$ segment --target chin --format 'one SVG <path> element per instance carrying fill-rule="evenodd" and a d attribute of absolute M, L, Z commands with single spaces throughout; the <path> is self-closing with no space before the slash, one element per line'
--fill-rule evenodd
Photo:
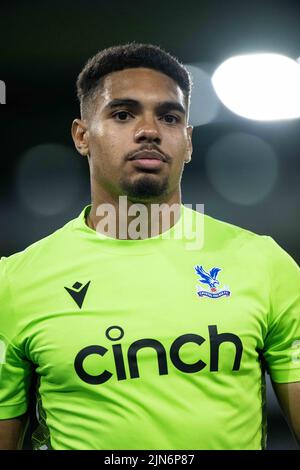
<path fill-rule="evenodd" d="M 131 200 L 135 202 L 150 202 L 162 198 L 167 193 L 168 185 L 168 178 L 161 179 L 155 178 L 151 175 L 144 175 L 136 181 L 127 181 L 123 180 L 121 183 L 121 187 L 123 191 L 123 194 L 127 196 Z"/>

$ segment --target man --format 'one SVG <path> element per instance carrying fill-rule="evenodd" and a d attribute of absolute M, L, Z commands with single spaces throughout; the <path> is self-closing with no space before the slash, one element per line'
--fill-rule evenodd
<path fill-rule="evenodd" d="M 131 44 L 106 49 L 90 59 L 79 76 L 77 84 L 82 117 L 73 121 L 72 134 L 76 148 L 87 159 L 90 167 L 92 204 L 84 208 L 79 216 L 51 235 L 35 243 L 22 252 L 1 259 L 0 282 L 2 359 L 0 401 L 0 447 L 15 450 L 21 440 L 29 402 L 29 388 L 35 375 L 40 426 L 33 436 L 34 448 L 46 449 L 261 449 L 265 447 L 264 371 L 266 366 L 273 380 L 276 393 L 296 436 L 300 440 L 300 319 L 300 271 L 295 262 L 271 239 L 214 219 L 181 205 L 180 182 L 184 164 L 190 161 L 192 128 L 188 124 L 190 85 L 188 72 L 176 59 L 156 46 Z"/>

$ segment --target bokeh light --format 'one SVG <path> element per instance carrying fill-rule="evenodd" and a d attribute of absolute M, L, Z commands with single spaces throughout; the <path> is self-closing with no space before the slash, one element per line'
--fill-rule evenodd
<path fill-rule="evenodd" d="M 278 163 L 276 154 L 272 148 L 268 143 L 256 136 L 244 133 L 233 133 L 217 141 L 208 151 L 206 155 L 205 162 L 207 174 L 210 181 L 216 191 L 227 200 L 236 204 L 247 205 L 251 205 L 258 204 L 269 195 L 275 184 L 278 172 Z"/>
<path fill-rule="evenodd" d="M 53 143 L 48 145 L 48 143 L 33 147 L 24 153 L 21 158 L 16 177 L 16 183 L 21 203 L 25 205 L 28 209 L 40 215 L 47 216 L 51 216 L 56 215 L 68 209 L 80 195 L 84 185 L 84 178 L 82 174 L 82 166 L 80 160 L 80 155 L 74 150 L 67 146 Z"/>
<path fill-rule="evenodd" d="M 217 94 L 226 107 L 236 114 L 250 119 L 259 120 L 277 120 L 297 118 L 300 117 L 300 67 L 298 63 L 290 58 L 279 54 L 269 54 L 250 54 L 232 57 L 228 59 L 217 68 L 212 77 L 212 84 Z"/>

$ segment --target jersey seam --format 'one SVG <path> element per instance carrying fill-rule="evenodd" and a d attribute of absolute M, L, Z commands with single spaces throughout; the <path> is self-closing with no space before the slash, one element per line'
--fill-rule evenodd
<path fill-rule="evenodd" d="M 12 313 L 13 319 L 17 327 L 16 321 L 16 317 L 15 310 L 13 303 L 13 298 L 11 284 L 9 275 L 6 263 L 6 261 L 5 261 L 4 265 L 6 280 L 7 278 L 7 284 L 9 292 L 10 302 L 10 308 Z M 8 340 L 10 341 L 10 342 L 13 346 L 15 348 L 23 355 L 23 353 L 21 349 L 14 343 L 13 342 L 13 338 L 12 338 Z"/>
<path fill-rule="evenodd" d="M 267 267 L 269 283 L 269 290 L 268 301 L 269 307 L 267 313 L 267 327 L 266 334 L 264 340 L 265 341 L 267 336 L 270 331 L 271 325 L 271 314 L 273 309 L 272 304 L 272 272 L 268 256 L 266 256 L 267 260 Z M 269 236 L 262 236 L 266 241 L 267 241 L 271 240 Z"/>
<path fill-rule="evenodd" d="M 286 310 L 286 306 L 283 307 L 276 315 L 273 307 L 273 303 L 271 299 L 273 297 L 272 292 L 273 294 L 273 288 L 274 282 L 273 284 L 274 276 L 274 270 L 276 273 L 276 270 L 272 269 L 272 266 L 270 266 L 270 261 L 268 264 L 269 268 L 271 284 L 270 287 L 270 310 L 268 326 L 271 328 L 276 325 L 280 324 L 282 320 Z M 273 238 L 269 236 L 265 236 L 265 238 L 269 241 L 267 242 L 272 242 L 276 244 L 276 242 Z M 293 301 L 288 305 L 290 306 L 297 300 L 297 296 L 296 298 L 293 298 Z M 268 330 L 269 332 L 269 327 Z"/>
<path fill-rule="evenodd" d="M 297 371 L 299 370 L 300 372 L 300 367 L 296 367 L 285 369 L 287 368 L 283 369 L 277 368 L 276 366 L 274 367 L 270 367 L 271 372 L 272 370 L 280 372 L 288 372 Z"/>
<path fill-rule="evenodd" d="M 18 402 L 13 404 L 4 405 L 6 404 L 0 404 L 1 409 L 2 408 L 9 407 L 14 407 L 18 406 L 22 404 L 26 404 L 27 406 L 27 402 L 25 401 L 20 401 L 22 402 Z"/>

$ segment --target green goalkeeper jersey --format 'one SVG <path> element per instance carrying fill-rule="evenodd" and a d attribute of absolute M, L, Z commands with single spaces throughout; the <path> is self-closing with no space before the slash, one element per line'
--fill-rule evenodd
<path fill-rule="evenodd" d="M 30 386 L 36 376 L 37 412 L 40 424 L 33 436 L 34 447 L 44 449 L 259 449 L 265 446 L 265 407 L 264 372 L 266 367 L 273 381 L 283 383 L 300 381 L 300 271 L 293 259 L 269 237 L 261 236 L 202 214 L 182 205 L 180 218 L 172 228 L 157 236 L 139 240 L 120 240 L 100 234 L 86 225 L 85 217 L 91 208 L 90 204 L 75 218 L 49 236 L 31 245 L 23 251 L 0 260 L 0 419 L 10 419 L 26 413 L 31 399 Z M 183 227 L 187 220 L 193 222 L 195 240 Z"/>

